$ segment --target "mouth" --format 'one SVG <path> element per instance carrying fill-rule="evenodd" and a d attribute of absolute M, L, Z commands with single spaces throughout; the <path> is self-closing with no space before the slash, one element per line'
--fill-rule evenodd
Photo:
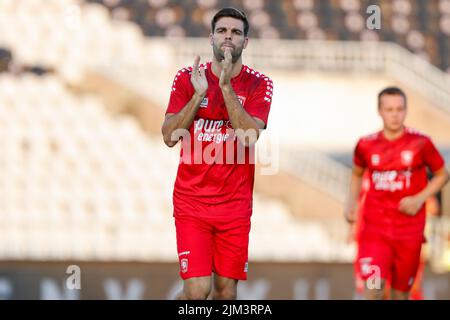
<path fill-rule="evenodd" d="M 222 48 L 224 49 L 229 48 L 234 50 L 234 45 L 233 45 L 229 43 L 225 43 L 221 45 L 221 49 Z"/>

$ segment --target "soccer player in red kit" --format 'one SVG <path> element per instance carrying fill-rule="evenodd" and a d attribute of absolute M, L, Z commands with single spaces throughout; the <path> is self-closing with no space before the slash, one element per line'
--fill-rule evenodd
<path fill-rule="evenodd" d="M 392 299 L 407 299 L 419 266 L 421 249 L 424 239 L 425 215 L 425 200 L 436 193 L 448 182 L 449 176 L 442 157 L 430 139 L 417 131 L 404 126 L 407 109 L 407 98 L 401 89 L 389 86 L 378 94 L 378 110 L 383 122 L 383 130 L 362 138 L 358 142 L 354 151 L 352 176 L 350 186 L 350 194 L 345 215 L 347 221 L 352 224 L 357 220 L 358 198 L 360 194 L 363 171 L 368 170 L 370 177 L 370 187 L 363 202 L 360 216 L 363 220 L 359 232 L 358 258 L 361 275 L 366 283 L 365 299 L 383 299 L 386 279 L 390 279 Z M 433 177 L 428 183 L 427 168 L 433 172 Z"/>
<path fill-rule="evenodd" d="M 348 238 L 348 243 L 355 241 L 357 246 L 359 246 L 359 238 L 360 230 L 363 229 L 362 224 L 364 220 L 361 215 L 363 211 L 363 204 L 370 187 L 370 176 L 366 170 L 363 175 L 360 195 L 358 201 L 358 211 L 356 221 L 348 226 L 350 227 Z M 425 267 L 425 259 L 421 256 L 421 257 L 415 279 L 410 291 L 410 300 L 423 300 L 422 286 L 423 274 Z M 361 266 L 357 256 L 356 255 L 354 262 L 355 292 L 355 298 L 360 299 L 364 297 L 365 286 L 365 282 L 362 277 L 360 268 Z M 438 215 L 439 208 L 439 204 L 435 195 L 433 195 L 425 201 L 426 215 Z M 386 281 L 384 286 L 385 288 L 384 297 L 390 297 L 390 279 L 385 279 Z"/>
<path fill-rule="evenodd" d="M 179 294 L 178 299 L 207 299 L 213 286 L 212 299 L 236 299 L 238 280 L 246 280 L 248 265 L 248 249 L 254 178 L 254 146 L 262 130 L 266 127 L 272 99 L 273 86 L 270 78 L 242 64 L 242 53 L 248 42 L 249 23 L 244 13 L 234 8 L 223 8 L 212 19 L 209 39 L 213 52 L 213 61 L 200 65 L 200 56 L 195 58 L 193 66 L 181 69 L 175 77 L 162 131 L 165 144 L 171 147 L 181 140 L 181 155 L 173 195 L 174 212 L 180 268 L 180 275 L 184 281 L 183 291 Z"/>

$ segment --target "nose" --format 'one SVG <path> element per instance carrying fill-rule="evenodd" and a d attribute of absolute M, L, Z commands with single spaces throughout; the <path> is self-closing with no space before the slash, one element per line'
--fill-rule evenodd
<path fill-rule="evenodd" d="M 231 40 L 232 38 L 232 32 L 231 30 L 227 30 L 225 34 L 225 39 L 227 40 Z"/>

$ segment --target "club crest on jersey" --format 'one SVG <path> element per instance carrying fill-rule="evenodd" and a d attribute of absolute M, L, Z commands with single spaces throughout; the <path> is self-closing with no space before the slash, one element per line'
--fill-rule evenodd
<path fill-rule="evenodd" d="M 413 158 L 413 152 L 409 150 L 406 150 L 401 152 L 401 158 L 402 164 L 408 166 L 412 164 Z"/>
<path fill-rule="evenodd" d="M 244 106 L 246 99 L 246 97 L 239 95 L 237 95 L 237 97 L 242 106 Z"/>
<path fill-rule="evenodd" d="M 371 159 L 372 166 L 373 165 L 379 165 L 380 161 L 380 155 L 378 154 L 372 154 Z"/>
<path fill-rule="evenodd" d="M 203 99 L 201 103 L 200 102 L 200 107 L 205 108 L 208 106 L 208 98 L 206 97 L 204 98 Z"/>
<path fill-rule="evenodd" d="M 184 258 L 180 260 L 181 271 L 182 273 L 186 273 L 188 270 L 188 259 L 186 258 Z"/>

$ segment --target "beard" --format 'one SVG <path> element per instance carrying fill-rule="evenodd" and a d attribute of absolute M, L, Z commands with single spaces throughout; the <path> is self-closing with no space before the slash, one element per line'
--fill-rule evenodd
<path fill-rule="evenodd" d="M 238 61 L 242 54 L 243 50 L 243 46 L 239 46 L 241 47 L 234 47 L 231 51 L 232 59 L 232 63 L 236 63 Z M 224 51 L 214 43 L 213 44 L 213 53 L 216 60 L 220 62 L 223 60 L 224 60 Z"/>

